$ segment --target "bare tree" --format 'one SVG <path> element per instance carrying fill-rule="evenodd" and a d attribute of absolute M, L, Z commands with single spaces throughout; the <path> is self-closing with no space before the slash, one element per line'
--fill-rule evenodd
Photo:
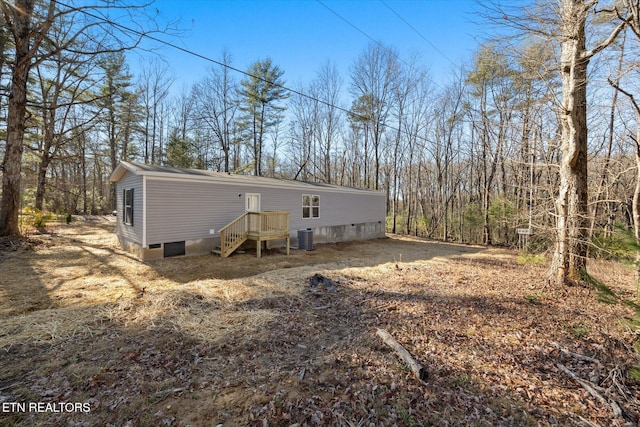
<path fill-rule="evenodd" d="M 132 34 L 124 34 L 121 27 L 101 13 L 105 10 L 121 10 L 131 17 L 138 11 L 144 10 L 145 5 L 124 4 L 116 7 L 113 3 L 88 5 L 84 3 L 80 6 L 72 5 L 68 6 L 54 0 L 38 2 L 34 0 L 17 0 L 12 2 L 4 1 L 0 2 L 0 10 L 5 24 L 10 33 L 14 48 L 10 92 L 7 123 L 6 149 L 2 164 L 3 175 L 2 184 L 2 197 L 0 201 L 0 235 L 19 234 L 18 219 L 20 206 L 22 157 L 27 119 L 28 81 L 33 66 L 45 60 L 57 52 L 71 48 L 81 39 L 89 40 L 93 43 L 80 43 L 81 46 L 91 46 L 91 52 L 96 53 L 121 50 L 137 46 L 145 30 Z M 51 27 L 64 18 L 78 14 L 76 30 L 67 38 L 54 44 L 48 36 Z"/>
<path fill-rule="evenodd" d="M 173 131 L 175 129 L 178 137 L 184 140 L 189 140 L 193 129 L 193 109 L 193 99 L 192 95 L 186 87 L 183 87 L 178 94 L 173 97 L 170 102 L 169 127 Z"/>
<path fill-rule="evenodd" d="M 587 70 L 590 60 L 597 54 L 614 42 L 627 23 L 624 18 L 604 37 L 593 36 L 598 40 L 590 50 L 587 46 L 587 28 L 594 28 L 591 22 L 597 14 L 598 0 L 561 0 L 557 2 L 542 0 L 524 8 L 515 7 L 508 10 L 494 3 L 488 7 L 491 12 L 489 18 L 501 25 L 509 25 L 529 35 L 544 38 L 553 44 L 560 44 L 560 55 L 558 69 L 562 84 L 562 94 L 557 113 L 561 128 L 560 147 L 562 154 L 560 162 L 560 181 L 556 203 L 556 238 L 554 254 L 549 278 L 559 285 L 580 279 L 582 272 L 586 268 L 588 225 L 588 202 L 587 159 L 588 136 L 587 113 Z M 611 17 L 613 10 L 607 10 L 607 14 Z"/>
<path fill-rule="evenodd" d="M 392 102 L 393 109 L 391 113 L 394 119 L 395 128 L 389 155 L 392 159 L 388 159 L 389 181 L 388 190 L 390 194 L 391 225 L 393 234 L 397 232 L 397 217 L 400 209 L 399 205 L 401 173 L 406 163 L 411 161 L 411 152 L 407 157 L 407 150 L 412 151 L 415 147 L 415 142 L 418 137 L 419 125 L 428 119 L 423 115 L 429 95 L 429 87 L 425 70 L 418 66 L 417 59 L 404 67 L 400 65 L 395 84 L 393 85 Z"/>
<path fill-rule="evenodd" d="M 194 101 L 194 109 L 193 113 L 194 119 L 213 134 L 223 155 L 224 172 L 231 172 L 230 156 L 234 137 L 233 133 L 238 107 L 238 101 L 236 95 L 238 89 L 237 84 L 233 78 L 228 67 L 232 62 L 231 54 L 223 50 L 220 62 L 228 66 L 210 68 L 208 76 L 193 86 L 192 97 Z"/>
<path fill-rule="evenodd" d="M 169 72 L 169 67 L 167 63 L 158 58 L 154 58 L 142 71 L 141 81 L 139 85 L 144 109 L 144 163 L 161 164 L 163 155 L 161 147 L 162 143 L 162 118 L 161 111 L 168 96 L 170 87 L 173 83 L 174 79 Z"/>
<path fill-rule="evenodd" d="M 335 66 L 327 62 L 322 66 L 317 74 L 315 82 L 316 89 L 315 91 L 316 95 L 321 102 L 319 105 L 319 118 L 320 122 L 316 129 L 318 136 L 321 168 L 320 166 L 320 173 L 324 182 L 331 183 L 334 181 L 332 167 L 332 156 L 336 148 L 338 138 L 340 133 L 342 116 L 340 106 L 340 94 L 342 87 L 342 80 Z"/>
<path fill-rule="evenodd" d="M 610 206 L 614 204 L 610 202 L 602 200 L 603 195 L 610 187 L 612 175 L 610 170 L 616 131 L 615 127 L 616 123 L 616 114 L 618 107 L 618 91 L 614 86 L 614 89 L 609 110 L 607 134 L 605 139 L 606 145 L 604 157 L 597 188 L 595 192 L 595 199 L 592 203 L 592 208 L 591 221 L 589 229 L 589 240 L 593 237 L 595 229 L 601 210 L 608 211 L 607 219 L 604 230 L 605 234 L 611 234 L 613 230 L 612 216 Z M 624 63 L 624 58 L 626 39 L 626 31 L 621 34 L 620 50 L 618 60 L 615 87 L 619 83 Z"/>
<path fill-rule="evenodd" d="M 562 81 L 562 102 L 559 113 L 562 131 L 561 140 L 560 185 L 558 197 L 556 201 L 557 216 L 557 239 L 551 271 L 556 283 L 563 284 L 580 278 L 581 273 L 586 267 L 588 222 L 587 159 L 588 128 L 587 123 L 587 67 L 591 58 L 612 43 L 625 26 L 626 20 L 616 26 L 609 36 L 591 49 L 586 48 L 586 28 L 588 16 L 597 3 L 592 1 L 562 0 L 559 12 L 561 49 L 560 70 Z"/>
<path fill-rule="evenodd" d="M 513 71 L 507 57 L 499 51 L 496 46 L 486 45 L 481 47 L 475 58 L 474 67 L 469 74 L 468 81 L 472 90 L 471 95 L 477 102 L 471 105 L 470 113 L 479 141 L 479 169 L 481 184 L 482 213 L 483 221 L 483 244 L 493 244 L 489 214 L 492 203 L 493 186 L 497 180 L 498 168 L 504 168 L 504 153 L 511 120 L 514 109 L 513 83 L 511 79 Z M 501 181 L 505 182 L 504 173 Z"/>
<path fill-rule="evenodd" d="M 404 132 L 404 162 L 397 186 L 403 203 L 395 202 L 398 206 L 391 209 L 394 217 L 401 208 L 405 217 L 403 232 L 417 234 L 418 191 L 421 186 L 419 180 L 423 178 L 420 170 L 428 138 L 426 136 L 433 126 L 433 122 L 439 117 L 434 114 L 434 104 L 435 97 L 432 93 L 431 85 L 426 73 L 419 72 L 420 76 L 416 86 L 406 107 L 406 120 L 404 120 L 401 128 Z M 397 219 L 393 218 L 396 233 L 398 230 Z"/>
<path fill-rule="evenodd" d="M 32 21 L 34 17 L 35 0 L 17 0 L 14 7 L 7 2 L 0 2 L 0 7 L 4 15 L 4 20 L 12 35 L 15 49 L 11 87 L 12 95 L 9 100 L 7 123 L 7 140 L 4 159 L 2 165 L 3 176 L 2 197 L 0 201 L 0 235 L 19 234 L 18 219 L 20 200 L 21 165 L 23 148 L 24 134 L 26 127 L 27 83 L 28 77 L 38 48 L 53 21 L 54 8 L 55 2 L 50 2 L 39 32 L 35 32 Z"/>
<path fill-rule="evenodd" d="M 290 131 L 291 143 L 289 148 L 293 156 L 293 163 L 296 178 L 329 183 L 335 182 L 340 172 L 332 170 L 338 165 L 338 151 L 342 136 L 343 117 L 340 98 L 342 85 L 342 80 L 336 68 L 331 63 L 327 62 L 320 67 L 315 77 L 307 86 L 299 85 L 298 89 L 293 93 L 290 101 L 294 119 L 290 125 Z"/>
<path fill-rule="evenodd" d="M 38 85 L 35 91 L 39 95 L 39 99 L 32 107 L 34 111 L 40 112 L 39 121 L 41 129 L 41 138 L 34 139 L 36 144 L 27 145 L 29 149 L 36 154 L 39 160 L 35 201 L 35 208 L 42 210 L 43 206 L 48 168 L 53 160 L 63 155 L 65 146 L 80 134 L 96 118 L 95 114 L 86 115 L 81 118 L 77 112 L 79 105 L 88 104 L 96 100 L 100 94 L 92 90 L 93 82 L 91 74 L 95 65 L 87 55 L 70 52 L 66 54 L 61 51 L 50 57 L 49 61 L 38 64 L 36 68 Z M 65 35 L 56 33 L 57 38 L 61 38 Z"/>
<path fill-rule="evenodd" d="M 318 132 L 315 129 L 320 126 L 319 122 L 320 110 L 320 103 L 315 96 L 316 87 L 312 84 L 309 88 L 302 87 L 298 88 L 292 95 L 290 102 L 292 113 L 294 118 L 290 124 L 290 133 L 291 143 L 289 149 L 291 153 L 293 165 L 296 170 L 294 174 L 294 179 L 300 179 L 306 181 L 317 181 L 317 163 L 316 158 L 318 150 L 316 149 Z M 304 92 L 311 96 L 303 96 Z"/>
<path fill-rule="evenodd" d="M 440 228 L 442 239 L 446 241 L 449 237 L 449 212 L 452 202 L 463 176 L 458 170 L 464 154 L 460 146 L 462 139 L 462 127 L 464 116 L 464 108 L 466 101 L 466 83 L 461 76 L 449 84 L 434 100 L 434 116 L 425 150 L 433 163 L 433 176 L 429 179 L 434 185 L 432 198 L 433 202 L 429 235 L 433 235 Z"/>
<path fill-rule="evenodd" d="M 360 56 L 351 71 L 351 86 L 350 90 L 355 99 L 352 117 L 364 125 L 365 135 L 365 142 L 367 142 L 367 135 L 370 131 L 374 160 L 373 182 L 371 186 L 377 190 L 380 186 L 380 172 L 383 150 L 383 136 L 391 110 L 393 87 L 397 77 L 398 69 L 398 55 L 395 50 L 376 44 L 371 44 Z"/>
<path fill-rule="evenodd" d="M 615 79 L 609 79 L 609 83 L 618 91 L 625 95 L 630 102 L 636 114 L 636 135 L 629 134 L 629 138 L 634 142 L 634 148 L 636 172 L 636 178 L 635 187 L 633 192 L 632 213 L 634 232 L 637 244 L 640 245 L 640 105 L 634 94 L 627 90 L 621 88 L 621 81 L 622 75 L 618 75 Z M 632 32 L 636 36 L 636 40 L 640 42 L 640 2 L 631 0 L 623 0 L 622 4 L 629 18 L 618 10 L 617 12 L 619 18 L 623 23 L 627 23 Z M 640 251 L 637 252 L 636 259 L 636 278 L 640 283 Z M 637 70 L 638 64 L 634 64 L 629 72 Z M 635 74 L 637 79 L 637 71 Z"/>
<path fill-rule="evenodd" d="M 5 71 L 10 60 L 8 53 L 10 49 L 10 35 L 5 22 L 4 15 L 0 13 L 0 106 L 3 106 L 5 102 L 4 99 L 9 96 L 5 89 L 4 85 L 5 75 Z"/>

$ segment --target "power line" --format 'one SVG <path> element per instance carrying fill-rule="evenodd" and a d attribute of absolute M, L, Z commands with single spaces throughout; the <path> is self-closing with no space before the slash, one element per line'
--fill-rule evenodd
<path fill-rule="evenodd" d="M 457 64 L 452 60 L 443 52 L 436 46 L 431 42 L 417 29 L 404 18 L 396 11 L 383 0 L 379 0 L 382 4 L 388 8 L 395 16 L 403 22 L 417 34 L 421 38 L 430 46 L 435 50 L 444 58 L 449 61 L 452 65 L 457 66 Z"/>
<path fill-rule="evenodd" d="M 77 9 L 58 0 L 53 0 L 59 5 L 67 8 L 71 10 L 76 10 L 92 18 L 139 37 L 148 39 L 190 55 L 201 59 L 244 75 L 285 90 L 297 95 L 336 109 L 345 113 L 348 115 L 357 117 L 363 120 L 367 120 L 368 118 L 345 108 L 317 98 L 286 86 L 266 79 L 260 76 L 255 75 L 188 49 L 162 39 L 150 34 L 113 21 L 103 16 L 90 12 L 85 9 Z M 381 126 L 390 130 L 402 133 L 407 135 L 407 131 L 401 129 L 384 123 L 380 123 Z M 348 21 L 327 7 L 330 10 L 342 19 Z M 425 140 L 424 137 L 416 135 L 416 138 Z M 362 31 L 358 30 L 372 40 L 372 38 Z M 376 41 L 384 49 L 388 49 Z M 320 0 L 316 0 L 321 4 L 324 5 Z M 435 85 L 440 86 L 432 80 Z M 351 25 L 357 29 L 352 23 Z"/>
<path fill-rule="evenodd" d="M 353 28 L 381 48 L 392 54 L 396 55 L 393 51 L 371 36 L 363 30 L 341 15 L 333 9 L 328 6 L 320 0 L 316 0 L 317 4 L 318 3 L 348 25 Z M 406 65 L 411 69 L 413 69 L 413 66 L 398 55 L 397 54 L 398 59 Z M 431 78 L 431 77 L 427 76 L 432 83 L 440 89 L 445 89 Z"/>
<path fill-rule="evenodd" d="M 92 18 L 99 20 L 122 30 L 159 43 L 163 45 L 180 51 L 189 55 L 194 56 L 203 60 L 226 68 L 249 77 L 253 78 L 288 91 L 292 93 L 340 110 L 353 115 L 357 115 L 344 108 L 325 101 L 278 83 L 250 73 L 196 52 L 159 38 L 148 33 L 140 31 L 112 21 L 105 17 L 90 12 L 85 9 L 78 9 L 78 11 Z M 73 7 L 58 0 L 53 0 L 58 4 L 73 10 Z"/>
<path fill-rule="evenodd" d="M 348 25 L 360 33 L 383 49 L 388 49 L 378 41 L 351 22 L 335 11 L 320 0 L 316 0 L 317 4 L 318 3 Z"/>

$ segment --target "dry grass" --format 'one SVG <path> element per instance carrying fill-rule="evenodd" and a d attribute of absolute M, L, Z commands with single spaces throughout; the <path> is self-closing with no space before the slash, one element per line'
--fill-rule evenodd
<path fill-rule="evenodd" d="M 0 372 L 0 402 L 89 402 L 91 413 L 0 413 L 0 423 L 11 425 L 265 425 L 549 425 L 621 425 L 626 422 L 558 369 L 560 362 L 622 404 L 626 421 L 638 422 L 640 389 L 627 370 L 639 360 L 633 348 L 635 332 L 619 320 L 634 314 L 627 305 L 599 303 L 596 290 L 579 286 L 561 289 L 547 286 L 545 266 L 518 263 L 516 253 L 506 250 L 437 243 L 399 235 L 380 241 L 318 246 L 314 252 L 293 251 L 288 257 L 275 250 L 258 260 L 252 252 L 221 259 L 214 256 L 169 259 L 143 264 L 119 250 L 108 219 L 58 226 L 52 235 L 36 235 L 0 256 L 0 351 L 4 365 Z M 427 366 L 428 382 L 418 383 L 374 334 L 377 327 L 385 328 Z M 630 267 L 593 261 L 591 271 L 624 299 L 634 299 L 635 291 Z M 342 283 L 335 292 L 312 289 L 307 279 L 317 272 Z M 598 363 L 577 359 L 576 354 L 588 356 Z"/>

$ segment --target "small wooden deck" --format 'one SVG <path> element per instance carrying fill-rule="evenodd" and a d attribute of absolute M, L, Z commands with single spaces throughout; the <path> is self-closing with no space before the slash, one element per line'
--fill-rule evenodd
<path fill-rule="evenodd" d="M 247 240 L 256 241 L 257 257 L 261 257 L 262 242 L 271 240 L 286 239 L 287 256 L 290 252 L 289 212 L 279 211 L 268 211 L 266 212 L 247 212 L 220 230 L 221 238 L 221 244 L 220 255 L 225 258 L 232 253 L 243 243 Z"/>

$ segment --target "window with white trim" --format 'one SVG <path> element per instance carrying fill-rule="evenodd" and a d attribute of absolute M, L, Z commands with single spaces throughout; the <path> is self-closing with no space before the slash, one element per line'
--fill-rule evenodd
<path fill-rule="evenodd" d="M 302 218 L 319 218 L 319 211 L 320 199 L 319 195 L 313 195 L 304 194 L 302 197 Z"/>
<path fill-rule="evenodd" d="M 133 225 L 134 217 L 133 219 L 134 199 L 134 189 L 123 189 L 123 223 L 129 225 Z"/>

